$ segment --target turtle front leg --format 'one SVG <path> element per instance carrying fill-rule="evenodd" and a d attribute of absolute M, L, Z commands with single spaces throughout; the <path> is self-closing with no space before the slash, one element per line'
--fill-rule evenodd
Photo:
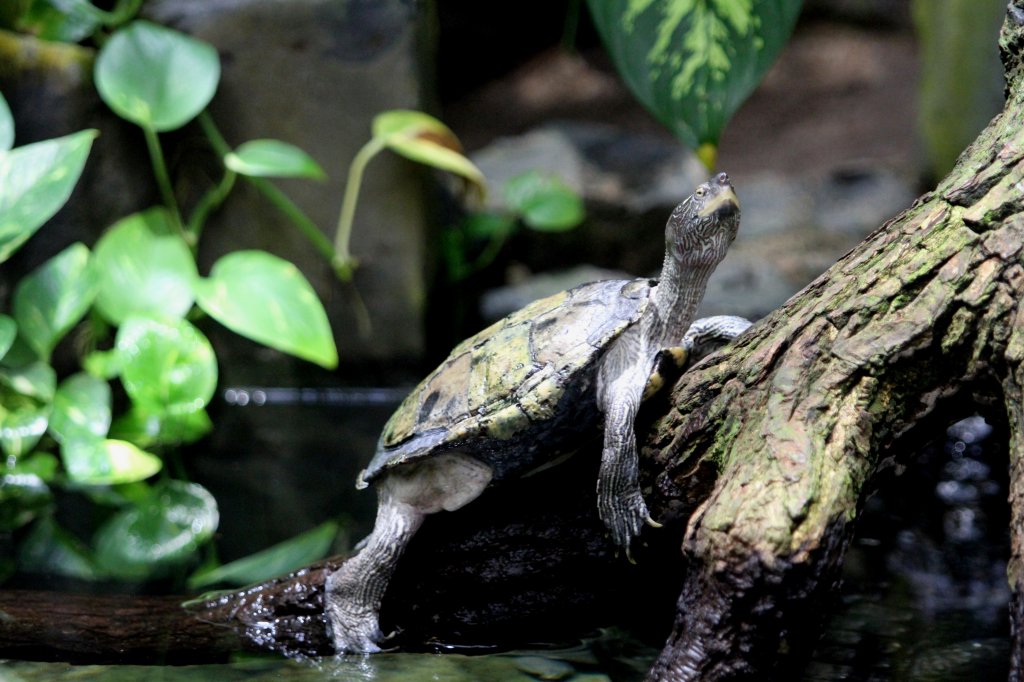
<path fill-rule="evenodd" d="M 389 581 L 405 548 L 425 518 L 425 514 L 413 506 L 395 498 L 386 482 L 378 488 L 380 499 L 374 528 L 361 551 L 328 576 L 325 585 L 325 609 L 329 630 L 338 653 L 370 653 L 379 651 L 384 637 L 379 627 L 378 617 L 381 603 Z"/>
<path fill-rule="evenodd" d="M 622 376 L 611 384 L 602 397 L 604 417 L 604 442 L 597 486 L 597 499 L 599 515 L 608 529 L 615 544 L 622 549 L 631 561 L 630 546 L 633 538 L 639 535 L 644 525 L 659 526 L 651 517 L 642 496 L 639 484 L 639 467 L 634 423 L 640 404 L 645 383 L 629 376 Z"/>
<path fill-rule="evenodd" d="M 699 319 L 694 321 L 683 336 L 681 347 L 684 354 L 681 369 L 687 369 L 708 355 L 718 350 L 734 340 L 752 326 L 752 322 L 743 317 L 728 315 L 719 315 Z"/>

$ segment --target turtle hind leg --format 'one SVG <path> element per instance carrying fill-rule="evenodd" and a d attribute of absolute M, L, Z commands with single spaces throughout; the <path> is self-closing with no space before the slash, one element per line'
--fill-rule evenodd
<path fill-rule="evenodd" d="M 386 485 L 382 485 L 375 527 L 359 553 L 345 561 L 340 568 L 329 575 L 325 584 L 325 611 L 330 632 L 337 653 L 370 653 L 379 651 L 384 638 L 378 623 L 379 608 L 390 578 L 403 551 L 426 517 L 424 513 L 386 493 Z"/>
<path fill-rule="evenodd" d="M 328 576 L 325 585 L 325 616 L 337 653 L 370 653 L 379 651 L 385 638 L 379 627 L 379 609 L 390 579 L 405 549 L 427 515 L 442 510 L 454 511 L 479 496 L 491 480 L 492 472 L 488 466 L 471 457 L 457 453 L 447 453 L 426 458 L 421 462 L 399 466 L 381 478 L 378 484 L 378 510 L 373 532 L 361 543 L 362 549 Z"/>

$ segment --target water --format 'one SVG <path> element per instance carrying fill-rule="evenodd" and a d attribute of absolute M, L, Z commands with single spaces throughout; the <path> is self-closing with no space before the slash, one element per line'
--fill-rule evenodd
<path fill-rule="evenodd" d="M 801 679 L 811 682 L 900 680 L 924 682 L 1007 678 L 1009 653 L 1006 571 L 1008 553 L 1006 455 L 990 427 L 977 418 L 952 425 L 945 437 L 913 458 L 903 475 L 889 474 L 866 504 L 844 565 L 843 582 L 822 636 Z M 222 529 L 228 555 L 242 555 L 315 524 L 345 508 L 353 516 L 353 540 L 368 528 L 374 509 L 373 495 L 357 495 L 349 484 L 372 453 L 377 434 L 403 392 L 236 388 L 224 393 L 214 456 L 193 456 L 200 480 L 217 494 L 225 521 Z M 641 680 L 657 654 L 656 643 L 642 643 L 613 628 L 570 648 L 467 655 L 460 649 L 443 654 L 392 654 L 311 661 L 246 656 L 227 664 L 192 666 L 72 666 L 58 663 L 0 662 L 0 682 L 44 680 L 258 680 L 493 681 L 562 680 L 581 682 Z M 253 494 L 266 501 L 253 504 Z"/>

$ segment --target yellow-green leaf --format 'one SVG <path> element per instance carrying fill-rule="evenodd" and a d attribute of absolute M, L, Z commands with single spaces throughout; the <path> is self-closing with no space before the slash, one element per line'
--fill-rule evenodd
<path fill-rule="evenodd" d="M 372 129 L 374 138 L 382 141 L 388 148 L 409 159 L 438 169 L 456 174 L 468 181 L 482 197 L 486 190 L 486 181 L 481 171 L 464 155 L 460 141 L 450 129 L 437 119 L 424 113 L 410 110 L 394 110 L 381 113 L 374 118 Z"/>

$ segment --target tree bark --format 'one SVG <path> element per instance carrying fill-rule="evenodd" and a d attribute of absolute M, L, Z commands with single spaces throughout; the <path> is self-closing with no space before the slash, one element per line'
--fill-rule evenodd
<path fill-rule="evenodd" d="M 783 648 L 792 648 L 788 630 L 833 584 L 857 514 L 872 477 L 891 463 L 882 457 L 893 440 L 934 415 L 954 397 L 973 393 L 978 400 L 1002 403 L 1010 435 L 1012 549 L 1009 576 L 1013 597 L 1014 679 L 1020 679 L 1022 557 L 1024 537 L 1024 414 L 1021 407 L 1024 382 L 1024 269 L 1020 263 L 1024 238 L 1024 92 L 1020 54 L 1024 41 L 1024 0 L 1013 0 L 999 41 L 1007 75 L 1007 106 L 964 153 L 947 179 L 881 228 L 800 293 L 750 331 L 726 353 L 681 378 L 673 397 L 674 409 L 658 424 L 646 450 L 658 497 L 651 506 L 655 514 L 685 498 L 696 472 L 714 471 L 715 485 L 689 520 L 683 548 L 689 566 L 671 635 L 649 678 L 653 680 L 721 680 L 770 674 Z"/>
<path fill-rule="evenodd" d="M 999 41 L 1007 82 L 1007 105 L 963 155 L 950 175 L 733 345 L 684 375 L 669 395 L 646 407 L 640 419 L 649 423 L 641 452 L 646 499 L 654 517 L 668 523 L 664 530 L 647 533 L 635 567 L 615 556 L 596 516 L 593 489 L 596 457 L 579 456 L 556 472 L 491 491 L 461 512 L 432 516 L 411 545 L 383 605 L 382 626 L 401 626 L 400 644 L 415 648 L 437 641 L 478 640 L 482 634 L 504 642 L 576 633 L 637 613 L 632 603 L 676 602 L 662 622 L 672 632 L 650 674 L 650 680 L 717 680 L 771 677 L 783 652 L 799 651 L 814 613 L 833 585 L 861 505 L 876 475 L 894 464 L 888 446 L 911 429 L 941 417 L 954 397 L 971 396 L 988 406 L 987 417 L 1005 421 L 1009 439 L 1011 550 L 1009 569 L 1013 647 L 1011 679 L 1022 680 L 1024 641 L 1024 270 L 1024 0 L 1012 0 Z M 171 628 L 195 627 L 218 646 L 317 654 L 329 651 L 321 613 L 323 565 L 249 589 L 190 604 L 184 622 L 176 606 Z M 0 602 L 0 655 L 29 649 L 11 645 L 32 637 L 31 610 L 12 610 L 17 593 Z"/>

